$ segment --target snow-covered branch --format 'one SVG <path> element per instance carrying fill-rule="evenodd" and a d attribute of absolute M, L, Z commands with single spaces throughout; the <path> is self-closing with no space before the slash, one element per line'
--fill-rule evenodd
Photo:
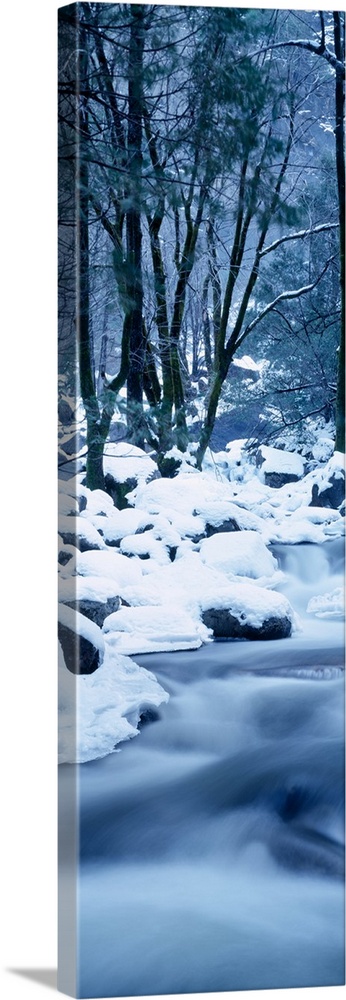
<path fill-rule="evenodd" d="M 334 257 L 329 258 L 317 279 L 313 282 L 300 288 L 286 291 L 281 293 L 271 302 L 248 324 L 243 333 L 237 342 L 236 349 L 240 346 L 243 341 L 252 331 L 259 322 L 262 321 L 267 314 L 275 309 L 278 304 L 283 301 L 298 298 L 312 291 L 318 284 L 321 280 Z"/>
<path fill-rule="evenodd" d="M 336 72 L 343 74 L 345 69 L 342 61 L 338 59 L 334 53 L 324 45 L 318 45 L 306 39 L 297 39 L 295 40 L 290 40 L 273 43 L 251 54 L 254 56 L 264 54 L 268 51 L 285 47 L 295 47 L 302 48 L 324 58 L 332 67 Z"/>
<path fill-rule="evenodd" d="M 318 233 L 338 228 L 339 223 L 324 223 L 312 228 L 299 231 L 292 234 L 289 234 L 279 238 L 262 250 L 260 254 L 261 258 L 275 249 L 283 243 L 293 240 L 307 238 Z"/>

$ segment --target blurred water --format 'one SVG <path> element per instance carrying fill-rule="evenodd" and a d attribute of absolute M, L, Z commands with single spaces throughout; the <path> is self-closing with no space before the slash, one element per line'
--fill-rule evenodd
<path fill-rule="evenodd" d="M 302 617 L 302 630 L 290 639 L 273 642 L 214 643 L 194 652 L 137 657 L 138 662 L 152 669 L 172 696 L 156 721 L 144 726 L 138 738 L 124 745 L 120 753 L 79 767 L 81 861 L 79 885 L 79 983 L 81 996 L 122 996 L 336 985 L 344 983 L 344 930 L 343 833 L 344 741 L 343 630 L 341 622 L 310 620 L 304 613 L 308 597 L 335 588 L 343 551 L 333 542 L 322 550 L 309 545 L 309 561 L 304 546 L 288 547 L 279 557 L 288 575 L 287 592 Z"/>

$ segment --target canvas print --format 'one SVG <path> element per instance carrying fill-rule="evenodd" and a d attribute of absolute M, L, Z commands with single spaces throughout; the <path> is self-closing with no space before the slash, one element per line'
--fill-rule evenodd
<path fill-rule="evenodd" d="M 345 320 L 344 12 L 198 5 L 81 2 L 59 8 L 59 668 L 59 989 L 71 996 L 96 998 L 341 986 L 344 982 L 344 552 L 345 476 L 344 338 Z"/>

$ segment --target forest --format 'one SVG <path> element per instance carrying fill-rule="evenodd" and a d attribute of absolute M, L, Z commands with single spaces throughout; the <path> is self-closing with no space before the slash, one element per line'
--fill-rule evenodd
<path fill-rule="evenodd" d="M 87 485 L 92 489 L 105 487 L 103 456 L 107 440 L 123 439 L 153 454 L 162 476 L 175 476 L 183 458 L 200 470 L 208 447 L 214 447 L 217 424 L 227 414 L 227 440 L 243 437 L 251 442 L 272 444 L 292 427 L 304 434 L 305 421 L 316 416 L 334 428 L 336 452 L 344 452 L 344 248 L 345 244 L 343 98 L 344 13 L 129 4 L 83 3 L 60 8 L 59 141 L 59 291 L 61 315 L 59 353 L 63 390 L 81 396 L 86 419 Z"/>
<path fill-rule="evenodd" d="M 59 597 L 58 618 L 60 989 L 73 996 L 145 996 L 344 985 L 344 583 L 345 484 L 344 357 L 345 299 L 344 12 L 82 1 L 59 9 Z"/>

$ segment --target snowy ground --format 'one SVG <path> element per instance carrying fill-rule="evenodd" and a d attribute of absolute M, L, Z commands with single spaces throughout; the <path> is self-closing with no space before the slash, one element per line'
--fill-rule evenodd
<path fill-rule="evenodd" d="M 62 605 L 60 619 L 67 626 L 74 621 L 75 632 L 92 642 L 100 655 L 100 667 L 90 675 L 75 676 L 67 670 L 60 647 L 59 666 L 59 730 L 61 762 L 84 761 L 111 753 L 119 743 L 138 734 L 138 723 L 143 712 L 154 709 L 169 698 L 154 676 L 129 658 L 137 654 L 167 650 L 196 649 L 214 637 L 201 618 L 205 609 L 230 609 L 240 622 L 256 628 L 272 616 L 290 621 L 293 632 L 300 623 L 287 598 L 275 589 L 285 580 L 268 546 L 272 543 L 296 544 L 302 542 L 323 544 L 344 534 L 344 519 L 339 509 L 310 505 L 314 485 L 322 495 L 332 477 L 342 477 L 343 456 L 335 455 L 325 464 L 315 463 L 315 467 L 305 476 L 302 457 L 275 449 L 262 449 L 264 462 L 259 469 L 246 455 L 242 442 L 232 442 L 223 453 L 207 456 L 202 474 L 186 460 L 175 479 L 159 478 L 153 459 L 129 445 L 112 445 L 107 448 L 106 469 L 121 484 L 130 479 L 137 484 L 126 496 L 131 506 L 122 510 L 116 509 L 110 496 L 99 490 L 91 492 L 83 485 L 84 473 L 80 472 L 74 481 L 61 482 L 60 513 L 59 599 Z M 316 580 L 316 594 L 306 610 L 313 616 L 340 616 L 343 612 L 343 595 L 339 590 L 321 595 Z M 106 616 L 102 627 L 70 609 L 69 603 L 76 600 L 102 603 L 119 598 L 119 608 Z M 265 471 L 300 475 L 300 480 L 275 488 L 265 484 Z"/>

